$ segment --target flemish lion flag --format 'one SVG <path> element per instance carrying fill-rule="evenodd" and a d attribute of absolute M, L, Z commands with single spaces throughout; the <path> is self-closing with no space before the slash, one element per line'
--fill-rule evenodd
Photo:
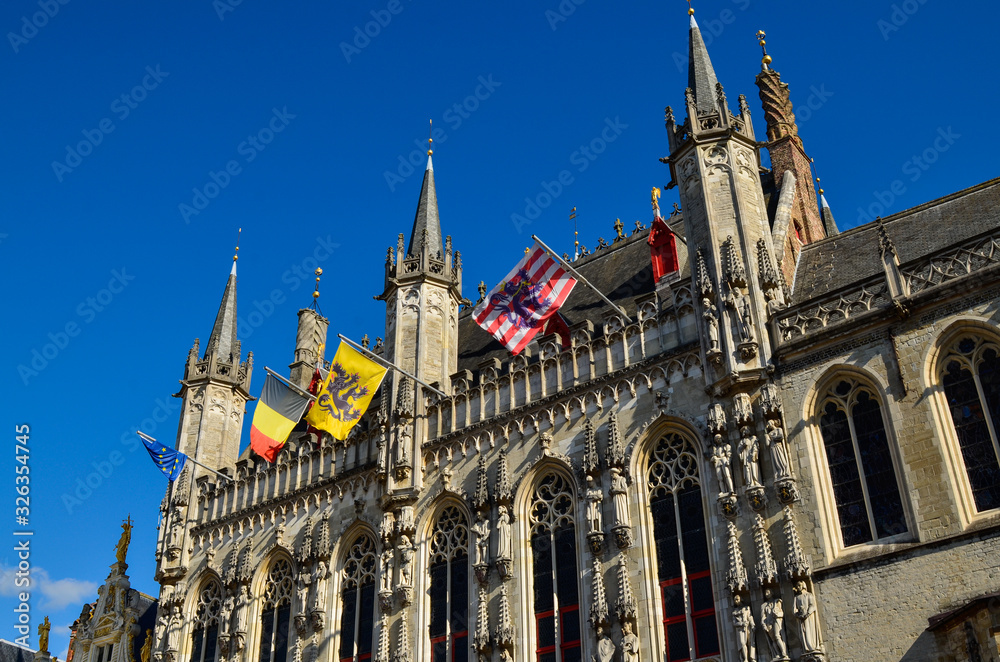
<path fill-rule="evenodd" d="M 288 436 L 300 419 L 309 400 L 269 374 L 266 379 L 260 399 L 255 410 L 250 434 L 252 450 L 270 462 L 274 462 L 277 454 L 284 445 Z"/>
<path fill-rule="evenodd" d="M 331 363 L 330 372 L 319 393 L 316 401 L 306 416 L 306 421 L 313 426 L 329 433 L 336 439 L 344 441 L 367 409 L 387 370 L 342 341 Z"/>

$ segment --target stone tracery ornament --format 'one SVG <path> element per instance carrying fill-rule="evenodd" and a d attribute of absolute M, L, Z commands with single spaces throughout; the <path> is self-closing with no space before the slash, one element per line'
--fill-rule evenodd
<path fill-rule="evenodd" d="M 476 487 L 473 498 L 473 503 L 476 510 L 481 511 L 488 509 L 490 499 L 489 494 L 486 459 L 484 455 L 480 455 L 477 465 L 477 478 Z"/>
<path fill-rule="evenodd" d="M 772 550 L 763 518 L 756 512 L 753 517 L 753 535 L 757 556 L 757 561 L 755 567 L 755 573 L 759 585 L 764 586 L 778 583 L 777 568 L 773 558 Z"/>
<path fill-rule="evenodd" d="M 785 540 L 786 554 L 784 562 L 784 571 L 789 580 L 798 580 L 808 577 L 811 571 L 804 554 L 797 531 L 791 506 L 786 505 L 783 510 L 783 527 Z"/>
<path fill-rule="evenodd" d="M 596 628 L 609 623 L 609 613 L 604 582 L 602 567 L 599 559 L 595 557 L 593 560 L 592 573 L 592 600 L 590 618 L 591 625 Z"/>
<path fill-rule="evenodd" d="M 620 553 L 618 559 L 617 575 L 618 583 L 618 592 L 619 598 L 616 605 L 616 615 L 620 621 L 634 621 L 637 616 L 637 602 L 633 592 L 629 572 L 628 558 L 626 553 Z"/>
<path fill-rule="evenodd" d="M 584 471 L 587 475 L 592 477 L 597 475 L 600 471 L 600 461 L 597 448 L 596 435 L 592 421 L 589 418 L 584 421 L 584 444 L 583 467 Z"/>
<path fill-rule="evenodd" d="M 707 419 L 707 426 L 710 432 L 714 434 L 721 434 L 725 432 L 727 428 L 726 414 L 721 404 L 717 403 L 713 403 L 708 410 Z"/>
<path fill-rule="evenodd" d="M 489 650 L 490 644 L 489 616 L 488 611 L 488 597 L 485 586 L 480 585 L 478 591 L 476 626 L 473 638 L 473 645 L 476 650 L 481 653 L 485 653 Z"/>
<path fill-rule="evenodd" d="M 623 468 L 625 464 L 625 444 L 620 429 L 616 410 L 612 409 L 609 419 L 608 428 L 608 447 L 606 456 L 609 466 Z"/>
<path fill-rule="evenodd" d="M 709 273 L 702 249 L 698 248 L 696 255 L 696 283 L 699 291 L 703 298 L 707 298 L 711 299 L 715 291 L 715 286 L 711 276 Z"/>
<path fill-rule="evenodd" d="M 409 632 L 409 625 L 406 613 L 404 612 L 399 620 L 398 634 L 397 639 L 397 646 L 392 658 L 393 662 L 410 662 L 411 658 L 411 648 Z"/>
<path fill-rule="evenodd" d="M 765 418 L 780 418 L 782 414 L 782 403 L 776 386 L 772 383 L 768 382 L 761 387 L 760 405 L 762 413 Z"/>
<path fill-rule="evenodd" d="M 395 528 L 395 515 L 391 512 L 384 512 L 379 527 L 379 531 L 380 537 L 384 544 L 388 544 L 392 539 Z"/>
<path fill-rule="evenodd" d="M 502 451 L 499 455 L 497 468 L 496 491 L 496 499 L 499 504 L 509 504 L 512 500 L 512 488 L 506 453 Z"/>
<path fill-rule="evenodd" d="M 745 426 L 754 423 L 754 414 L 751 400 L 749 395 L 745 393 L 737 393 L 733 398 L 733 408 L 735 421 L 738 426 Z"/>
<path fill-rule="evenodd" d="M 498 646 L 508 648 L 513 647 L 515 636 L 515 632 L 512 619 L 507 589 L 507 584 L 501 584 L 500 589 L 498 624 L 495 633 L 495 640 Z"/>
<path fill-rule="evenodd" d="M 747 592 L 749 589 L 749 584 L 738 539 L 738 533 L 734 523 L 731 521 L 727 521 L 728 537 L 727 541 L 728 559 L 728 564 L 727 583 L 731 593 L 734 595 Z"/>
<path fill-rule="evenodd" d="M 741 257 L 732 236 L 730 234 L 722 245 L 722 264 L 724 277 L 731 288 L 744 288 L 747 284 L 746 274 Z"/>

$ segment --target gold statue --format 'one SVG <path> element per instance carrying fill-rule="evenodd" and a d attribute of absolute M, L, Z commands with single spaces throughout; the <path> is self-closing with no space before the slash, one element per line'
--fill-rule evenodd
<path fill-rule="evenodd" d="M 48 653 L 49 637 L 49 633 L 51 626 L 48 616 L 46 616 L 43 623 L 38 626 L 38 632 L 39 638 L 38 651 L 41 653 Z"/>
<path fill-rule="evenodd" d="M 140 653 L 140 658 L 141 662 L 150 662 L 152 644 L 153 642 L 152 629 L 146 629 L 146 637 Z"/>
<path fill-rule="evenodd" d="M 657 187 L 653 187 L 651 191 L 651 195 L 652 209 L 656 212 L 655 215 L 659 216 L 660 209 L 659 205 L 658 200 L 661 196 L 661 190 Z"/>
<path fill-rule="evenodd" d="M 116 558 L 119 563 L 125 563 L 126 556 L 131 537 L 131 532 L 133 525 L 129 516 L 122 524 L 123 532 L 116 546 Z"/>

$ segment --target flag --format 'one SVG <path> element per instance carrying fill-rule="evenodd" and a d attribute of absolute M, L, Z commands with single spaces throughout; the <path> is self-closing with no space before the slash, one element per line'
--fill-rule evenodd
<path fill-rule="evenodd" d="M 571 347 L 571 334 L 568 323 L 561 313 L 557 312 L 550 317 L 545 324 L 543 331 L 543 335 L 556 334 L 560 339 L 560 344 L 563 349 L 567 349 Z"/>
<path fill-rule="evenodd" d="M 174 449 L 164 445 L 151 438 L 140 435 L 144 445 L 154 463 L 167 476 L 170 481 L 176 480 L 179 476 L 184 467 L 187 460 L 187 456 Z"/>
<path fill-rule="evenodd" d="M 328 432 L 335 438 L 342 441 L 346 440 L 348 434 L 367 409 L 387 370 L 342 341 L 331 363 L 330 371 L 320 390 L 316 401 L 306 416 L 307 422 L 314 427 Z"/>
<path fill-rule="evenodd" d="M 479 325 L 503 344 L 514 354 L 518 354 L 544 326 L 546 321 L 556 312 L 570 294 L 577 281 L 551 256 L 536 242 L 533 247 L 512 270 L 473 311 L 473 316 Z"/>
<path fill-rule="evenodd" d="M 300 419 L 309 400 L 270 374 L 268 373 L 260 399 L 255 410 L 250 433 L 252 450 L 270 462 L 274 462 L 276 455 L 284 445 L 288 436 Z"/>

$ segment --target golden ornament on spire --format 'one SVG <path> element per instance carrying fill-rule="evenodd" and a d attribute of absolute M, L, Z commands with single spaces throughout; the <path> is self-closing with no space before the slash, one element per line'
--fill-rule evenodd
<path fill-rule="evenodd" d="M 428 142 L 429 146 L 427 154 L 429 156 L 433 154 L 432 145 L 433 141 L 432 134 L 432 124 L 433 120 L 431 118 L 429 121 L 429 137 Z"/>
<path fill-rule="evenodd" d="M 116 558 L 119 563 L 124 564 L 131 538 L 131 531 L 133 527 L 133 524 L 129 515 L 126 520 L 122 523 L 122 529 L 123 531 L 116 547 Z"/>
<path fill-rule="evenodd" d="M 756 34 L 756 37 L 760 46 L 761 46 L 763 55 L 762 60 L 762 64 L 766 66 L 772 63 L 772 58 L 767 54 L 766 47 L 766 42 L 765 40 L 766 34 L 763 30 L 759 30 Z"/>
<path fill-rule="evenodd" d="M 317 300 L 319 298 L 320 294 L 319 290 L 320 278 L 323 272 L 321 268 L 317 268 L 314 272 L 316 276 L 315 282 L 316 281 L 315 289 L 313 295 L 314 300 Z"/>
<path fill-rule="evenodd" d="M 235 263 L 238 259 L 239 243 L 240 242 L 241 228 L 239 228 L 238 231 L 238 235 L 234 253 L 233 260 Z"/>
<path fill-rule="evenodd" d="M 824 193 L 824 189 L 820 187 L 820 181 L 821 181 L 819 177 L 817 177 L 815 181 L 816 181 L 818 187 L 818 193 L 821 195 L 825 194 Z"/>
<path fill-rule="evenodd" d="M 657 212 L 657 217 L 659 214 L 659 210 L 660 210 L 658 201 L 661 196 L 661 190 L 657 187 L 653 187 L 651 191 L 651 195 L 652 209 Z"/>
<path fill-rule="evenodd" d="M 688 10 L 688 14 L 690 15 L 694 15 L 695 11 L 691 6 L 691 0 L 687 0 L 689 6 Z"/>

